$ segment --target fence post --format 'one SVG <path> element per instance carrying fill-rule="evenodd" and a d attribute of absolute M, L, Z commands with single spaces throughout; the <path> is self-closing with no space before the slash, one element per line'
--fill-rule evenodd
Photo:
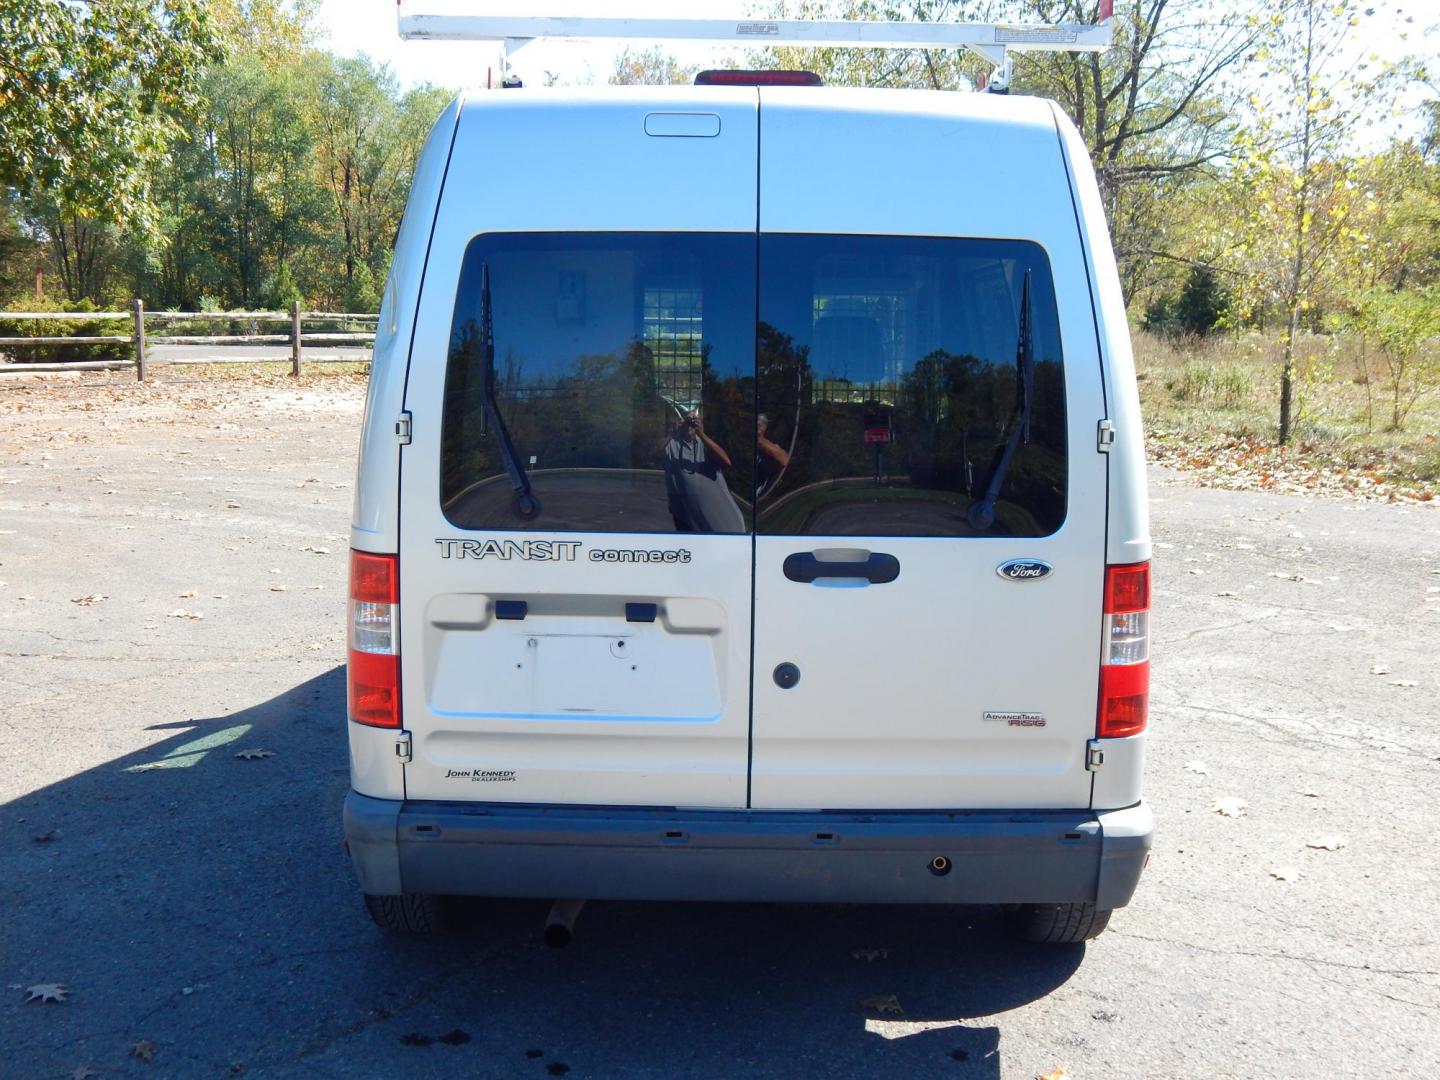
<path fill-rule="evenodd" d="M 302 347 L 301 306 L 299 300 L 292 301 L 291 314 L 292 358 L 292 375 L 298 378 L 302 373 Z"/>
<path fill-rule="evenodd" d="M 146 380 L 147 371 L 145 349 L 144 309 L 142 300 L 137 298 L 133 302 L 134 346 L 138 380 L 142 382 Z"/>

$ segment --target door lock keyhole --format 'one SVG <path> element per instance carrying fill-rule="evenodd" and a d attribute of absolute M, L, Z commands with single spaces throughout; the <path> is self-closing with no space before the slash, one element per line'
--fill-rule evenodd
<path fill-rule="evenodd" d="M 800 670 L 795 664 L 787 662 L 779 665 L 774 669 L 773 676 L 774 682 L 782 689 L 790 689 L 796 686 L 800 680 Z"/>

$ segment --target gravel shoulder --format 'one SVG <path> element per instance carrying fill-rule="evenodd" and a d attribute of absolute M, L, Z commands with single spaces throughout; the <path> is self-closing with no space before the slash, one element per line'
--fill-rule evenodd
<path fill-rule="evenodd" d="M 1135 902 L 1089 947 L 1049 949 L 1010 943 L 996 911 L 597 903 L 583 913 L 572 948 L 552 953 L 539 942 L 543 904 L 510 903 L 479 908 L 471 932 L 449 943 L 399 943 L 380 937 L 364 914 L 340 840 L 339 807 L 345 788 L 343 641 L 345 546 L 364 382 L 352 376 L 218 378 L 199 375 L 142 386 L 111 376 L 0 383 L 0 904 L 0 1045 L 10 1076 L 140 1075 L 605 1077 L 911 1075 L 1029 1079 L 1062 1068 L 1080 1078 L 1420 1076 L 1440 1062 L 1440 860 L 1433 844 L 1440 745 L 1440 515 L 1433 506 L 1195 488 L 1181 473 L 1152 469 L 1157 629 L 1147 794 L 1157 813 L 1157 847 Z M 26 1004 L 24 987 L 53 981 L 69 988 L 65 1004 Z M 152 1064 L 130 1056 L 137 1041 L 153 1044 Z"/>

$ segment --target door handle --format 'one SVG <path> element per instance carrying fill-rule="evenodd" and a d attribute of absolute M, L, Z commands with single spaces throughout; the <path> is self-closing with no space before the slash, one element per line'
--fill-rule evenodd
<path fill-rule="evenodd" d="M 813 553 L 795 553 L 788 556 L 783 562 L 783 572 L 789 580 L 804 583 L 812 583 L 821 578 L 861 578 L 875 584 L 892 582 L 898 578 L 901 565 L 894 556 L 882 553 L 872 553 L 867 559 L 859 561 L 824 561 L 817 559 Z"/>

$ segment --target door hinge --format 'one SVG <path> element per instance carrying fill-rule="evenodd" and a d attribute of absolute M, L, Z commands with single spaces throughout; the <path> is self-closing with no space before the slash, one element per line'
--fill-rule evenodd
<path fill-rule="evenodd" d="M 1105 753 L 1101 739 L 1088 739 L 1086 755 L 1086 767 L 1088 771 L 1097 771 L 1104 765 Z"/>
<path fill-rule="evenodd" d="M 1103 419 L 1098 422 L 1097 429 L 1097 448 L 1099 452 L 1106 453 L 1112 449 L 1116 438 L 1116 430 L 1113 422 L 1107 419 Z"/>
<path fill-rule="evenodd" d="M 412 759 L 412 737 L 410 732 L 402 731 L 396 734 L 394 747 L 396 758 L 403 763 L 409 763 Z"/>
<path fill-rule="evenodd" d="M 412 413 L 407 410 L 400 413 L 395 425 L 395 432 L 398 442 L 402 445 L 407 445 L 411 443 L 412 421 Z"/>

